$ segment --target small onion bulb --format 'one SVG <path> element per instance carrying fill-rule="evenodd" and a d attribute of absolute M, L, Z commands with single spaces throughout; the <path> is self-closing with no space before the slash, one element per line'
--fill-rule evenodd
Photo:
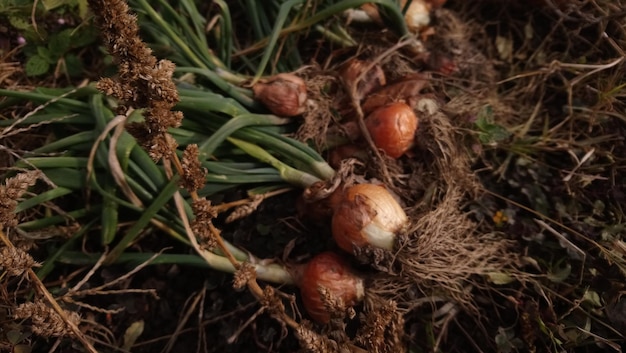
<path fill-rule="evenodd" d="M 307 90 L 305 82 L 303 79 L 293 74 L 283 73 L 274 76 L 268 79 L 260 81 L 252 87 L 255 99 L 259 101 L 269 109 L 274 115 L 285 117 L 292 117 L 304 113 L 306 110 Z"/>
<path fill-rule="evenodd" d="M 317 255 L 309 261 L 304 270 L 299 281 L 299 286 L 304 306 L 307 312 L 314 321 L 321 323 L 329 323 L 331 315 L 326 306 L 318 288 L 324 287 L 329 294 L 335 298 L 341 299 L 346 306 L 353 306 L 359 303 L 364 297 L 364 286 L 363 279 L 354 273 L 346 260 L 337 254 L 330 252 L 324 252 Z"/>
<path fill-rule="evenodd" d="M 423 29 L 430 24 L 430 12 L 444 5 L 447 0 L 412 0 L 405 14 L 405 21 L 409 30 L 414 33 L 419 33 Z M 400 4 L 404 7 L 408 1 L 404 0 Z"/>
<path fill-rule="evenodd" d="M 381 149 L 389 156 L 393 158 L 399 158 L 413 146 L 415 139 L 415 133 L 418 127 L 418 119 L 411 107 L 404 103 L 399 102 L 395 102 L 376 109 L 365 119 L 366 126 L 376 146 Z"/>
<path fill-rule="evenodd" d="M 397 233 L 408 223 L 408 217 L 400 205 L 385 187 L 372 184 L 357 184 L 347 189 L 342 199 L 335 208 L 332 219 L 332 234 L 335 241 L 340 248 L 352 254 L 356 248 L 360 249 L 369 246 L 393 251 Z"/>

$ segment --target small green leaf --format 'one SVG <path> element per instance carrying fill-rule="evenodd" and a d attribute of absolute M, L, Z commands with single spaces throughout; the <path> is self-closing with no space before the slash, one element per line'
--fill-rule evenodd
<path fill-rule="evenodd" d="M 39 26 L 36 31 L 34 27 L 30 27 L 24 30 L 23 30 L 22 34 L 26 41 L 28 47 L 28 43 L 29 44 L 34 47 L 33 51 L 36 52 L 38 46 L 44 45 L 45 42 L 49 36 L 48 32 L 45 27 Z"/>
<path fill-rule="evenodd" d="M 84 72 L 84 68 L 83 63 L 78 56 L 77 56 L 73 54 L 67 54 L 64 59 L 67 72 L 70 77 L 76 77 L 80 75 Z"/>
<path fill-rule="evenodd" d="M 132 323 L 127 329 L 124 334 L 124 343 L 121 348 L 125 350 L 129 350 L 134 345 L 136 341 L 143 332 L 144 330 L 144 321 L 140 320 Z"/>
<path fill-rule="evenodd" d="M 49 11 L 64 5 L 68 3 L 68 1 L 66 0 L 42 0 L 43 5 L 46 10 Z"/>
<path fill-rule="evenodd" d="M 8 18 L 11 25 L 12 26 L 16 29 L 21 30 L 25 30 L 31 28 L 31 24 L 25 17 L 21 16 L 9 16 Z"/>
<path fill-rule="evenodd" d="M 567 263 L 564 267 L 560 268 L 556 268 L 552 270 L 547 274 L 547 278 L 551 281 L 555 283 L 560 283 L 567 279 L 571 273 L 571 265 Z"/>
<path fill-rule="evenodd" d="M 27 61 L 25 65 L 25 71 L 28 76 L 36 76 L 44 74 L 48 72 L 50 65 L 48 61 L 44 58 L 38 55 L 30 57 Z"/>
<path fill-rule="evenodd" d="M 587 290 L 584 295 L 583 298 L 583 302 L 587 302 L 596 307 L 602 307 L 602 305 L 600 297 L 598 293 L 594 291 L 590 290 Z"/>
<path fill-rule="evenodd" d="M 94 26 L 90 27 L 82 27 L 79 29 L 75 29 L 71 34 L 71 48 L 80 48 L 88 45 L 93 43 L 98 37 L 98 33 Z"/>
<path fill-rule="evenodd" d="M 487 105 L 481 109 L 477 116 L 475 123 L 479 133 L 479 140 L 484 144 L 496 142 L 501 141 L 509 137 L 511 133 L 501 126 L 494 123 L 494 116 L 492 107 Z"/>
<path fill-rule="evenodd" d="M 37 55 L 44 59 L 49 63 L 51 64 L 55 62 L 57 60 L 53 60 L 50 50 L 46 47 L 42 46 L 38 46 L 37 49 Z"/>
<path fill-rule="evenodd" d="M 503 285 L 508 284 L 514 281 L 515 281 L 515 279 L 509 275 L 505 273 L 501 272 L 489 272 L 491 273 L 487 273 L 488 278 L 491 283 L 498 285 Z"/>
<path fill-rule="evenodd" d="M 60 58 L 69 50 L 71 42 L 71 35 L 72 29 L 67 29 L 57 33 L 53 35 L 49 38 L 48 47 L 50 54 L 51 58 Z"/>
<path fill-rule="evenodd" d="M 78 12 L 80 18 L 84 20 L 85 19 L 87 18 L 88 12 L 88 5 L 87 0 L 77 0 Z"/>
<path fill-rule="evenodd" d="M 9 343 L 14 345 L 20 343 L 23 338 L 22 332 L 18 330 L 10 330 L 6 332 L 6 338 Z"/>

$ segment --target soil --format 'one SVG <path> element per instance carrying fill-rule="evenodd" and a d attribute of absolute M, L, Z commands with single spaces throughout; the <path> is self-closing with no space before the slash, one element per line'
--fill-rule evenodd
<path fill-rule="evenodd" d="M 381 31 L 356 26 L 352 29 L 361 46 L 354 50 L 333 50 L 333 46 L 303 49 L 311 65 L 301 71 L 310 92 L 318 92 L 316 109 L 308 111 L 295 137 L 322 146 L 338 121 L 333 110 L 350 100 L 334 70 L 349 57 L 375 58 L 391 82 L 416 71 L 429 75 L 429 85 L 402 99 L 413 100 L 421 115 L 416 145 L 409 154 L 395 161 L 370 150 L 364 162 L 352 166 L 354 175 L 384 182 L 403 204 L 411 221 L 401 237 L 397 253 L 363 252 L 351 264 L 368 278 L 367 301 L 355 308 L 358 316 L 346 320 L 344 328 L 314 326 L 316 332 L 339 341 L 359 335 L 364 325 L 386 340 L 378 346 L 366 341 L 370 351 L 513 352 L 622 352 L 626 333 L 624 291 L 626 247 L 623 238 L 626 183 L 622 173 L 625 165 L 626 107 L 624 97 L 626 30 L 626 4 L 621 1 L 584 0 L 562 1 L 451 1 L 433 13 L 432 31 L 422 33 L 428 56 L 401 47 L 388 56 L 384 51 L 397 42 Z M 133 323 L 143 322 L 143 332 L 130 351 L 265 352 L 293 352 L 302 346 L 289 328 L 266 313 L 248 290 L 234 290 L 232 276 L 198 265 L 162 264 L 147 266 L 116 285 L 119 294 L 89 295 L 75 300 L 90 305 L 82 313 L 81 329 L 105 351 L 119 351 Z M 262 259 L 302 263 L 322 250 L 340 251 L 331 239 L 329 221 L 311 220 L 296 212 L 301 192 L 294 190 L 264 201 L 254 213 L 236 222 L 226 224 L 223 214 L 214 221 L 225 239 Z M 0 279 L 0 348 L 22 353 L 22 344 L 34 351 L 74 352 L 82 349 L 77 341 L 36 338 L 26 321 L 12 320 L 8 312 L 28 289 L 16 280 Z M 24 57 L 15 50 L 4 56 L 13 73 L 0 76 L 0 83 L 12 89 L 40 86 L 79 84 L 79 80 L 32 80 L 19 69 Z M 44 281 L 45 286 L 61 293 L 85 276 L 91 267 L 60 262 Z M 130 248 L 137 251 L 193 254 L 191 247 L 172 241 L 155 229 Z M 99 269 L 88 281 L 85 288 L 93 288 L 120 278 L 137 266 L 120 264 Z M 25 139 L 4 139 L 9 151 L 24 151 L 45 143 L 45 130 L 30 130 Z M 42 262 L 61 242 L 36 240 L 30 254 Z M 98 251 L 96 242 L 86 239 L 75 251 Z M 5 118 L 22 115 L 23 108 L 1 108 Z M 244 194 L 238 189 L 222 195 L 225 200 L 237 200 Z M 302 307 L 294 287 L 279 287 Z M 3 152 L 2 167 L 14 165 L 15 157 Z M 104 64 L 89 56 L 95 71 L 104 72 Z M 18 341 L 9 339 L 9 331 L 27 334 Z M 78 304 L 67 303 L 68 309 L 78 309 Z M 305 43 L 316 43 L 315 33 Z M 431 101 L 440 109 L 428 109 Z M 287 314 L 296 315 L 288 305 Z"/>

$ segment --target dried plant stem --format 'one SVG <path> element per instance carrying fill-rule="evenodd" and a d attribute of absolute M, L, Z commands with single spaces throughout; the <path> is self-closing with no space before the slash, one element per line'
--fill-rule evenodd
<path fill-rule="evenodd" d="M 56 300 L 41 281 L 32 269 L 27 269 L 28 276 L 35 289 L 46 299 L 53 309 L 61 318 L 66 324 L 74 335 L 82 344 L 87 351 L 91 353 L 98 353 L 98 352 L 88 339 L 72 321 L 68 317 L 65 311 L 60 306 Z M 0 230 L 0 239 L 8 248 L 16 248 L 1 229 Z"/>
<path fill-rule="evenodd" d="M 380 161 L 381 170 L 383 174 L 386 184 L 391 184 L 390 182 L 392 179 L 389 172 L 384 159 L 366 127 L 364 114 L 359 101 L 357 90 L 358 84 L 364 75 L 362 73 L 355 81 L 354 85 L 350 89 L 349 95 L 350 97 L 351 103 L 353 106 L 357 115 L 357 120 L 359 128 L 362 134 L 369 146 L 371 151 L 375 154 L 376 158 Z"/>
<path fill-rule="evenodd" d="M 231 264 L 237 269 L 239 269 L 239 261 L 235 258 L 227 245 L 221 236 L 221 232 L 211 223 L 208 224 L 210 232 L 213 236 L 219 248 L 224 254 Z M 175 151 L 171 151 L 168 160 L 171 161 L 179 175 L 185 175 L 182 164 Z M 189 190 L 190 195 L 193 201 L 198 201 L 200 198 L 195 190 Z M 186 228 L 190 237 L 194 237 L 193 232 L 189 226 L 188 230 L 186 226 Z M 171 177 L 172 172 L 170 168 L 166 168 L 166 171 L 168 171 L 168 177 L 172 178 Z M 182 218 L 183 216 L 184 210 L 179 208 L 179 212 Z M 179 195 L 178 191 L 176 195 Z"/>
<path fill-rule="evenodd" d="M 200 292 L 195 295 L 191 303 L 176 326 L 175 330 L 172 334 L 165 347 L 161 352 L 163 353 L 167 353 L 171 352 L 177 339 L 179 338 L 191 316 L 196 309 L 206 297 L 206 282 L 205 285 Z"/>
<path fill-rule="evenodd" d="M 386 57 L 399 49 L 412 43 L 414 43 L 414 39 L 410 38 L 400 42 L 385 51 L 370 62 L 365 68 L 356 78 L 353 83 L 349 88 L 349 95 L 351 103 L 356 112 L 358 125 L 362 135 L 364 137 L 370 148 L 380 162 L 381 169 L 386 185 L 393 185 L 393 179 L 391 176 L 384 159 L 379 149 L 374 142 L 368 130 L 364 121 L 365 117 L 362 109 L 358 92 L 359 83 L 364 79 L 367 74 L 371 72 L 374 67 Z"/>
<path fill-rule="evenodd" d="M 180 215 L 183 220 L 188 237 L 197 252 L 207 259 L 207 256 L 217 256 L 201 248 L 194 235 L 183 208 L 183 199 L 178 191 L 175 195 L 175 201 Z M 218 248 L 222 251 L 235 270 L 239 270 L 243 264 L 234 257 L 225 242 L 221 236 L 221 232 L 211 223 L 208 223 L 209 230 L 217 244 Z M 256 276 L 251 277 L 247 282 L 247 286 L 257 300 L 262 301 L 265 296 L 265 292 L 260 286 L 257 281 L 258 271 L 255 271 Z M 299 323 L 285 313 L 284 310 L 275 310 L 274 313 L 276 313 L 280 320 L 289 326 L 295 329 L 299 327 Z M 182 165 L 176 154 L 172 151 L 170 158 L 178 172 L 182 175 Z M 168 163 L 165 163 L 166 171 L 169 175 L 167 177 L 171 177 L 172 171 Z M 196 202 L 199 198 L 196 192 L 190 192 L 192 199 Z M 285 274 L 293 281 L 290 275 L 285 270 Z M 169 158 L 163 161 L 169 161 Z"/>
<path fill-rule="evenodd" d="M 256 201 L 254 197 L 248 197 L 250 198 L 238 200 L 226 203 L 224 203 L 215 206 L 216 211 L 219 213 L 235 207 L 242 206 L 249 204 Z M 292 190 L 291 188 L 281 188 L 281 189 L 268 192 L 260 195 L 264 199 L 282 194 L 288 192 Z"/>

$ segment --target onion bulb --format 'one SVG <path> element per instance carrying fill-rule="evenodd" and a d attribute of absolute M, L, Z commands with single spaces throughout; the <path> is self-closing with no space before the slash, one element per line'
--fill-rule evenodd
<path fill-rule="evenodd" d="M 324 252 L 317 255 L 308 262 L 302 274 L 299 282 L 299 286 L 304 306 L 307 312 L 314 321 L 321 323 L 329 323 L 331 315 L 326 306 L 319 289 L 324 287 L 333 298 L 341 299 L 343 303 L 346 307 L 353 306 L 360 302 L 364 296 L 364 286 L 362 278 L 355 274 L 345 259 L 335 253 L 329 252 Z"/>
<path fill-rule="evenodd" d="M 447 0 L 412 0 L 405 14 L 405 21 L 409 30 L 414 33 L 419 33 L 424 28 L 429 25 L 431 19 L 430 16 L 431 11 L 444 5 Z M 408 1 L 404 0 L 400 4 L 404 7 Z"/>
<path fill-rule="evenodd" d="M 285 73 L 280 73 L 268 79 L 260 81 L 252 87 L 254 97 L 269 109 L 275 115 L 286 117 L 292 117 L 304 113 L 306 109 L 307 91 L 305 81 L 296 75 Z"/>
<path fill-rule="evenodd" d="M 345 251 L 353 253 L 355 248 L 360 249 L 369 246 L 388 250 L 392 250 L 395 243 L 397 233 L 407 224 L 408 218 L 403 209 L 387 189 L 381 185 L 367 184 L 359 184 L 349 187 L 334 211 L 331 224 L 333 237 L 338 246 Z"/>
<path fill-rule="evenodd" d="M 389 156 L 393 158 L 398 158 L 406 152 L 414 145 L 415 133 L 418 127 L 418 120 L 412 108 L 405 103 L 395 102 L 379 108 L 373 111 L 365 120 L 366 126 L 376 146 L 384 151 Z"/>

